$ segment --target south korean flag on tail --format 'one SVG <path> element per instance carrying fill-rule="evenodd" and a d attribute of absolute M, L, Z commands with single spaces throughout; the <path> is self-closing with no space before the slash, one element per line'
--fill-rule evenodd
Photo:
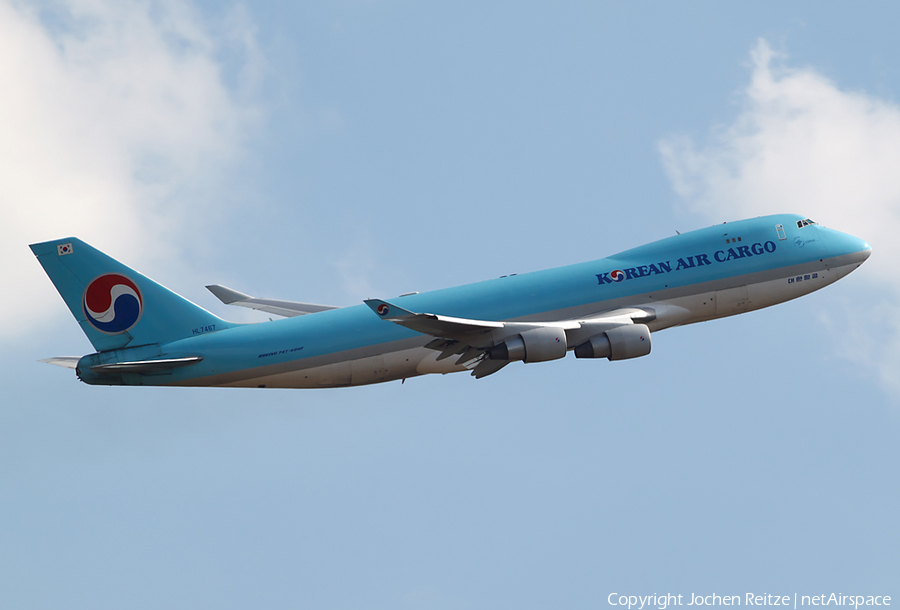
<path fill-rule="evenodd" d="M 71 243 L 67 243 L 65 244 L 57 245 L 57 251 L 59 256 L 67 255 L 73 253 L 73 247 Z"/>

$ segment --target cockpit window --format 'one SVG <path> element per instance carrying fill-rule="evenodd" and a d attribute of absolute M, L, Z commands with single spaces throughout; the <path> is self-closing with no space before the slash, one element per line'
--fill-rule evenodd
<path fill-rule="evenodd" d="M 803 219 L 805 220 L 801 220 L 797 221 L 797 224 L 798 228 L 802 228 L 809 225 L 814 225 L 819 224 L 814 221 L 810 219 Z"/>

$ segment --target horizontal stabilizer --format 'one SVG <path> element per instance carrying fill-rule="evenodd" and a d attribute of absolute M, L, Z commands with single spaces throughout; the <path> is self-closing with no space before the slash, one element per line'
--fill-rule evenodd
<path fill-rule="evenodd" d="M 205 287 L 225 304 L 245 307 L 285 317 L 292 317 L 334 309 L 339 307 L 324 305 L 269 299 L 258 299 L 221 285 L 210 285 Z"/>
<path fill-rule="evenodd" d="M 41 359 L 40 362 L 71 369 L 75 369 L 80 358 L 78 357 L 55 357 L 53 358 Z"/>
<path fill-rule="evenodd" d="M 122 362 L 98 365 L 90 367 L 92 371 L 102 374 L 105 373 L 149 373 L 160 372 L 176 368 L 190 365 L 202 361 L 203 357 L 198 356 L 190 357 L 138 361 Z"/>

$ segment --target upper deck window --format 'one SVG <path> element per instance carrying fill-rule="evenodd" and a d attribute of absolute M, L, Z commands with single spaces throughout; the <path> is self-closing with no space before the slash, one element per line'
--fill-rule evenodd
<path fill-rule="evenodd" d="M 803 220 L 798 220 L 797 223 L 798 228 L 802 228 L 809 225 L 813 225 L 818 224 L 810 219 L 805 219 Z"/>

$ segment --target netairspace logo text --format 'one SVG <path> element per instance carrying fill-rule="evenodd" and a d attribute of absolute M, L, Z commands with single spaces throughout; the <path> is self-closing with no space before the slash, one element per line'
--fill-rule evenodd
<path fill-rule="evenodd" d="M 838 593 L 811 595 L 784 595 L 745 593 L 743 597 L 739 595 L 721 595 L 717 594 L 699 595 L 692 593 L 688 596 L 671 594 L 659 595 L 623 595 L 614 592 L 608 595 L 607 602 L 613 606 L 622 606 L 630 610 L 641 610 L 645 608 L 653 608 L 664 610 L 670 606 L 786 606 L 795 609 L 804 606 L 843 606 L 857 609 L 862 606 L 891 606 L 891 597 L 882 595 L 845 595 Z"/>

